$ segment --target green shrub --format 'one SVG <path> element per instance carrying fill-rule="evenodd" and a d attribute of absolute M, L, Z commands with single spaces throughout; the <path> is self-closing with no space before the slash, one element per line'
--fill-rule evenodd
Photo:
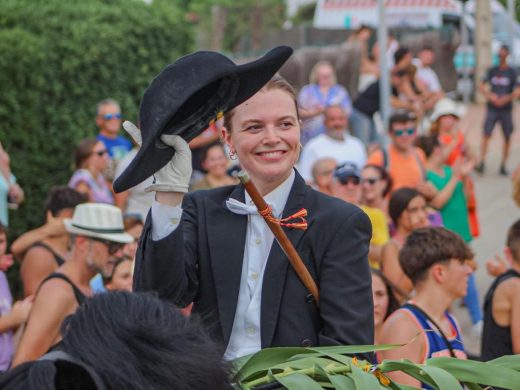
<path fill-rule="evenodd" d="M 149 5 L 140 0 L 0 0 L 0 136 L 0 140 L 11 157 L 11 168 L 26 193 L 26 200 L 20 209 L 10 214 L 10 239 L 43 222 L 42 205 L 48 191 L 53 185 L 66 184 L 72 172 L 72 155 L 77 140 L 97 134 L 94 119 L 96 102 L 111 96 L 121 103 L 124 117 L 135 122 L 142 93 L 153 77 L 168 63 L 192 49 L 192 29 L 184 20 L 184 11 L 176 1 L 155 0 Z"/>

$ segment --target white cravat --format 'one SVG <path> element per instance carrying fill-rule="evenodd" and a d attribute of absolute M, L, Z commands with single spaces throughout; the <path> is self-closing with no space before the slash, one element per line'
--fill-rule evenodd
<path fill-rule="evenodd" d="M 270 250 L 274 240 L 274 236 L 264 220 L 258 213 L 247 192 L 245 198 L 245 204 L 231 198 L 225 203 L 230 211 L 243 215 L 248 215 L 245 246 L 239 293 L 231 336 L 224 356 L 224 360 L 232 360 L 259 351 L 261 347 L 261 302 L 263 277 Z M 284 208 L 294 181 L 295 175 L 293 170 L 290 176 L 278 187 L 264 197 L 266 201 L 272 208 L 274 217 L 280 217 Z"/>
<path fill-rule="evenodd" d="M 258 214 L 258 210 L 254 204 L 249 204 L 243 203 L 233 198 L 229 198 L 226 202 L 226 207 L 232 212 L 236 214 L 243 215 L 253 215 Z"/>

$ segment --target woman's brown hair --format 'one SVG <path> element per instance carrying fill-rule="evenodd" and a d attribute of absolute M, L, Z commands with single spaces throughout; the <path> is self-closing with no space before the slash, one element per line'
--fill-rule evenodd
<path fill-rule="evenodd" d="M 261 91 L 280 90 L 285 92 L 294 100 L 297 115 L 297 119 L 299 120 L 297 98 L 295 90 L 285 79 L 278 75 L 274 75 L 261 89 Z M 224 114 L 224 126 L 230 134 L 232 130 L 232 121 L 235 109 L 234 109 Z"/>
<path fill-rule="evenodd" d="M 88 159 L 92 154 L 93 149 L 96 144 L 101 141 L 94 138 L 88 138 L 82 140 L 77 146 L 75 150 L 75 163 L 76 169 L 86 168 L 86 163 Z"/>

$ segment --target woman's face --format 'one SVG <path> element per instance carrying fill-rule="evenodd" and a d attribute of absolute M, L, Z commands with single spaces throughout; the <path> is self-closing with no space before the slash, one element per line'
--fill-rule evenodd
<path fill-rule="evenodd" d="M 423 196 L 417 196 L 409 202 L 408 206 L 402 214 L 399 219 L 399 227 L 405 230 L 410 232 L 416 229 L 423 227 L 429 226 L 429 222 L 427 212 L 427 207 L 426 202 Z"/>
<path fill-rule="evenodd" d="M 123 250 L 123 254 L 127 256 L 132 259 L 136 258 L 135 257 L 138 245 L 138 241 L 141 235 L 143 229 L 143 225 L 141 224 L 137 224 L 127 231 L 125 231 L 135 239 L 131 242 L 124 245 Z"/>
<path fill-rule="evenodd" d="M 383 199 L 383 194 L 386 184 L 386 182 L 382 179 L 378 170 L 370 167 L 368 167 L 363 169 L 361 176 L 362 189 L 364 201 L 374 201 Z"/>
<path fill-rule="evenodd" d="M 226 175 L 227 171 L 228 161 L 225 155 L 223 148 L 219 145 L 215 145 L 208 150 L 205 159 L 202 163 L 203 168 L 210 174 L 216 177 L 222 177 Z"/>
<path fill-rule="evenodd" d="M 256 183 L 268 183 L 280 184 L 288 177 L 299 156 L 300 134 L 300 128 L 294 100 L 287 92 L 279 89 L 261 90 L 247 101 L 236 107 L 231 121 L 232 129 L 223 128 L 223 136 L 231 151 L 236 151 L 241 165 Z"/>
<path fill-rule="evenodd" d="M 372 274 L 372 288 L 374 308 L 374 324 L 376 328 L 382 325 L 385 319 L 388 308 L 389 302 L 389 298 L 386 287 L 382 279 L 378 275 Z"/>
<path fill-rule="evenodd" d="M 443 115 L 445 116 L 441 116 L 438 120 L 439 131 L 446 132 L 448 132 L 452 130 L 458 121 L 458 118 L 452 115 Z"/>
<path fill-rule="evenodd" d="M 117 290 L 118 291 L 132 291 L 132 261 L 128 260 L 124 260 L 113 270 L 113 276 L 111 282 L 107 284 L 107 288 L 111 291 Z"/>
<path fill-rule="evenodd" d="M 323 66 L 319 66 L 316 70 L 316 80 L 318 85 L 321 86 L 326 87 L 331 86 L 333 85 L 334 75 L 334 69 L 331 67 L 327 65 L 321 65 Z"/>
<path fill-rule="evenodd" d="M 109 157 L 108 152 L 103 142 L 99 141 L 94 146 L 90 155 L 88 164 L 89 168 L 97 172 L 101 172 L 106 169 L 109 161 Z"/>

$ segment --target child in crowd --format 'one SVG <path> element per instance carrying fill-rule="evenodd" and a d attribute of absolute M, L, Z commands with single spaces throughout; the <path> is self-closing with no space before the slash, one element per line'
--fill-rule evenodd
<path fill-rule="evenodd" d="M 21 325 L 27 321 L 32 304 L 33 297 L 29 297 L 22 301 L 16 303 L 12 305 L 12 298 L 5 272 L 13 263 L 12 255 L 6 254 L 7 242 L 7 236 L 5 227 L 0 223 L 0 373 L 8 370 L 14 353 L 13 332 Z"/>
<path fill-rule="evenodd" d="M 486 295 L 484 305 L 484 326 L 482 342 L 481 358 L 485 361 L 491 360 L 505 355 L 520 354 L 520 220 L 517 220 L 511 227 L 508 233 L 505 252 L 507 260 L 510 262 L 511 268 L 496 278 Z"/>
<path fill-rule="evenodd" d="M 125 255 L 115 262 L 114 267 L 111 274 L 108 278 L 103 278 L 104 284 L 107 291 L 126 291 L 131 292 L 132 290 L 133 274 L 132 270 L 133 266 L 133 257 L 131 258 Z"/>
<path fill-rule="evenodd" d="M 431 200 L 430 205 L 441 212 L 443 222 L 445 227 L 461 235 L 465 242 L 470 242 L 472 239 L 469 222 L 467 203 L 464 192 L 463 183 L 463 179 L 473 170 L 473 163 L 470 161 L 465 161 L 459 160 L 451 167 L 444 163 L 444 157 L 443 148 L 436 136 L 420 136 L 417 141 L 417 146 L 422 149 L 427 158 L 426 171 L 426 177 L 428 181 L 432 183 L 439 192 L 437 196 Z"/>
<path fill-rule="evenodd" d="M 382 359 L 408 359 L 416 363 L 424 363 L 426 359 L 433 357 L 448 356 L 467 359 L 461 337 L 461 332 L 456 319 L 447 311 L 453 302 L 466 294 L 468 276 L 472 271 L 466 260 L 473 257 L 472 252 L 460 236 L 442 227 L 427 227 L 413 231 L 408 237 L 399 254 L 400 265 L 412 282 L 415 292 L 414 298 L 390 316 L 383 326 L 381 341 L 384 344 L 406 344 L 402 347 L 381 352 Z M 419 387 L 419 381 L 401 372 L 392 372 L 387 375 L 399 383 Z M 423 384 L 423 388 L 431 388 Z"/>

